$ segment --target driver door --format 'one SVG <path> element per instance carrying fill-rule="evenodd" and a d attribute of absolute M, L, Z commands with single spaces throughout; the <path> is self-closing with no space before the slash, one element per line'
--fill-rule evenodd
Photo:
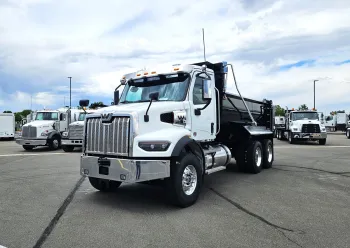
<path fill-rule="evenodd" d="M 189 99 L 190 99 L 191 119 L 191 132 L 193 139 L 198 140 L 210 140 L 215 139 L 217 127 L 216 122 L 216 113 L 217 115 L 216 106 L 216 96 L 217 94 L 215 89 L 214 76 L 209 74 L 210 78 L 209 82 L 210 88 L 207 89 L 203 89 L 205 79 L 207 76 L 203 73 L 199 71 L 195 71 L 193 77 L 193 81 L 192 81 Z M 208 90 L 211 91 L 211 100 L 203 98 L 203 91 L 207 92 Z M 210 104 L 204 109 L 203 109 L 208 102 Z M 198 76 L 199 72 L 201 74 Z"/>

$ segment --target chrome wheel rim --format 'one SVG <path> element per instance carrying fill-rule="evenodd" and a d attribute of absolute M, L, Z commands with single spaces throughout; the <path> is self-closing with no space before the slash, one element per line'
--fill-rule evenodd
<path fill-rule="evenodd" d="M 260 147 L 257 147 L 255 153 L 255 158 L 256 166 L 259 167 L 261 166 L 262 158 L 262 152 Z"/>
<path fill-rule="evenodd" d="M 58 140 L 53 140 L 53 147 L 56 148 L 58 147 Z"/>
<path fill-rule="evenodd" d="M 267 149 L 268 157 L 268 162 L 271 163 L 272 161 L 273 154 L 272 150 L 272 146 L 270 145 L 269 144 Z"/>
<path fill-rule="evenodd" d="M 197 184 L 197 173 L 195 167 L 192 165 L 188 165 L 184 170 L 182 177 L 182 186 L 183 190 L 186 195 L 192 195 L 196 188 Z"/>

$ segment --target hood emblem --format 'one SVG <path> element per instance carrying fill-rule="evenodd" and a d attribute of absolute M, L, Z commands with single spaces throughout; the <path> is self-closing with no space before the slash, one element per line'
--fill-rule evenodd
<path fill-rule="evenodd" d="M 102 123 L 111 122 L 112 117 L 112 113 L 104 113 L 102 114 L 101 115 L 101 119 Z"/>

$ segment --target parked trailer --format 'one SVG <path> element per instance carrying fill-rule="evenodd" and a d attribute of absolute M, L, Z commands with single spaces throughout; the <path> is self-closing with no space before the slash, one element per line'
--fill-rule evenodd
<path fill-rule="evenodd" d="M 297 110 L 291 109 L 293 110 L 286 110 L 285 122 L 285 126 L 276 128 L 277 135 L 277 139 L 282 140 L 288 140 L 292 145 L 296 141 L 306 141 L 310 140 L 314 141 L 318 141 L 320 145 L 326 145 L 327 133 L 326 128 L 319 119 L 319 116 L 317 112 L 313 110 Z"/>
<path fill-rule="evenodd" d="M 15 136 L 15 115 L 12 113 L 0 113 L 0 139 L 7 139 L 14 140 Z"/>
<path fill-rule="evenodd" d="M 100 109 L 96 113 L 86 116 L 84 131 L 83 153 L 81 156 L 80 173 L 88 178 L 92 186 L 101 191 L 111 191 L 117 188 L 124 182 L 132 183 L 163 180 L 167 189 L 168 195 L 173 203 L 181 207 L 188 207 L 196 202 L 203 184 L 204 176 L 225 169 L 233 157 L 242 171 L 258 174 L 262 168 L 271 168 L 274 159 L 273 138 L 273 102 L 268 100 L 259 101 L 241 97 L 236 84 L 239 96 L 226 92 L 226 76 L 229 67 L 233 71 L 233 67 L 224 62 L 216 63 L 202 62 L 193 64 L 174 65 L 166 70 L 155 69 L 138 73 L 128 80 L 122 79 L 121 83 L 125 86 L 120 98 L 117 92 L 114 101 L 117 105 Z M 80 100 L 80 106 L 88 106 L 89 100 Z"/>

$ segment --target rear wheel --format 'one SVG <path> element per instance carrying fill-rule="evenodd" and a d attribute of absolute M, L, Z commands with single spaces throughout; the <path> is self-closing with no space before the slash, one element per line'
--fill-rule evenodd
<path fill-rule="evenodd" d="M 261 172 L 263 161 L 263 148 L 260 142 L 258 141 L 253 141 L 251 145 L 249 147 L 246 152 L 246 162 L 247 168 L 251 173 L 256 174 Z"/>
<path fill-rule="evenodd" d="M 105 179 L 101 179 L 92 177 L 89 177 L 89 181 L 92 186 L 96 189 L 103 192 L 110 192 L 114 191 L 120 186 L 122 182 L 113 181 Z"/>
<path fill-rule="evenodd" d="M 320 139 L 319 141 L 319 145 L 325 145 L 326 143 L 326 139 Z"/>
<path fill-rule="evenodd" d="M 21 146 L 26 150 L 28 150 L 28 151 L 33 149 L 34 147 L 35 146 L 26 145 Z"/>
<path fill-rule="evenodd" d="M 62 146 L 63 151 L 66 152 L 72 152 L 74 150 L 74 146 Z"/>
<path fill-rule="evenodd" d="M 167 182 L 167 186 L 169 191 L 170 200 L 173 204 L 183 208 L 188 207 L 192 205 L 197 201 L 201 188 L 203 180 L 203 167 L 198 159 L 195 155 L 191 153 L 187 153 L 187 154 L 174 161 L 171 166 L 171 175 Z"/>
<path fill-rule="evenodd" d="M 274 155 L 273 144 L 271 140 L 264 140 L 263 143 L 263 163 L 262 167 L 267 169 L 272 167 L 272 164 L 274 159 Z"/>
<path fill-rule="evenodd" d="M 347 138 L 350 139 L 350 130 L 347 130 L 346 133 Z"/>

